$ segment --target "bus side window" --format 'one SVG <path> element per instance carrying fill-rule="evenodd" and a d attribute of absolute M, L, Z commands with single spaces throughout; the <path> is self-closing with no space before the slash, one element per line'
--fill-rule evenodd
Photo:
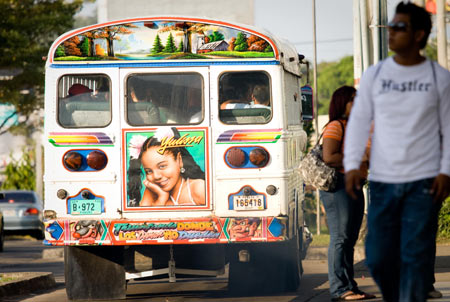
<path fill-rule="evenodd" d="M 262 124 L 266 123 L 271 119 L 272 113 L 272 100 L 270 90 L 270 82 L 269 77 L 265 72 L 255 71 L 250 72 L 229 72 L 222 74 L 219 80 L 219 116 L 221 121 L 227 124 Z"/>
<path fill-rule="evenodd" d="M 111 121 L 111 111 L 110 86 L 109 79 L 103 75 L 67 75 L 60 79 L 58 85 L 58 121 L 64 127 L 70 128 L 93 127 L 106 127 Z"/>

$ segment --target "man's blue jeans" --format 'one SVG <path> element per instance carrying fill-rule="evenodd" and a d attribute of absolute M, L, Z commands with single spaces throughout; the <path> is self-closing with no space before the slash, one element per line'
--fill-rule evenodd
<path fill-rule="evenodd" d="M 368 214 L 368 234 L 366 240 L 366 260 L 372 276 L 380 288 L 385 301 L 426 301 L 430 275 L 429 270 L 431 265 L 433 249 L 436 237 L 434 224 L 436 219 L 435 210 L 437 204 L 433 203 L 432 196 L 430 190 L 433 179 L 426 179 L 407 183 L 391 184 L 376 182 L 370 182 L 370 202 Z"/>
<path fill-rule="evenodd" d="M 328 274 L 330 286 L 330 293 L 333 298 L 337 298 L 347 291 L 358 291 L 357 285 L 354 279 L 354 271 L 353 267 L 354 255 L 354 247 L 357 241 L 364 211 L 364 196 L 361 190 L 357 192 L 358 199 L 354 200 L 346 193 L 345 188 L 344 179 L 341 175 L 338 180 L 337 190 L 334 192 L 328 192 L 320 191 L 320 196 L 325 208 L 327 217 L 327 221 L 330 234 L 330 242 L 328 252 Z"/>

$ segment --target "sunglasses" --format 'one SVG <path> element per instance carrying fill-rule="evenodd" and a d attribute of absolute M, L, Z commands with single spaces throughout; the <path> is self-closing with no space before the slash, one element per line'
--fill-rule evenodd
<path fill-rule="evenodd" d="M 396 32 L 406 32 L 409 26 L 409 24 L 405 22 L 399 21 L 401 22 L 389 22 L 387 25 L 388 28 Z"/>

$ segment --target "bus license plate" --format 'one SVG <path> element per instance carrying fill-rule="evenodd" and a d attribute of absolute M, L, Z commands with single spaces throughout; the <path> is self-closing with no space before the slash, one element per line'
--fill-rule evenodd
<path fill-rule="evenodd" d="M 102 200 L 100 199 L 90 199 L 88 200 L 71 200 L 70 211 L 71 209 L 70 214 L 75 215 L 92 215 L 101 214 L 102 210 Z"/>
<path fill-rule="evenodd" d="M 262 195 L 252 195 L 246 196 L 241 195 L 237 196 L 233 196 L 234 204 L 234 209 L 237 210 L 264 210 L 264 196 Z"/>

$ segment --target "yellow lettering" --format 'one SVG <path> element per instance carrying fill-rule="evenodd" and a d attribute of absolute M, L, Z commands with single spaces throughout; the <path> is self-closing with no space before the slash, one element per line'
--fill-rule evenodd
<path fill-rule="evenodd" d="M 167 148 L 186 147 L 192 147 L 192 144 L 200 144 L 203 138 L 203 136 L 196 136 L 188 137 L 189 134 L 184 134 L 183 136 L 177 139 L 165 137 L 161 140 L 161 147 L 156 151 L 162 155 L 163 155 Z"/>

